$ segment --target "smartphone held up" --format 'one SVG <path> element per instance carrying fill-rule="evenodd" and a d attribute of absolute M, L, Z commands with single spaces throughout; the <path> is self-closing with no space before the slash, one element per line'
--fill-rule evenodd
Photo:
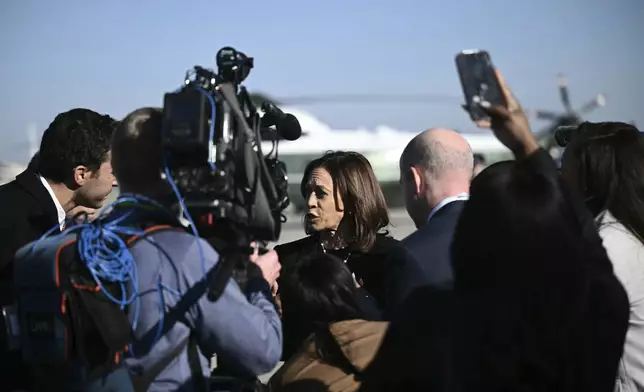
<path fill-rule="evenodd" d="M 489 53 L 483 50 L 464 50 L 456 55 L 455 60 L 456 65 L 465 98 L 465 107 L 474 122 L 489 121 L 489 116 L 481 107 L 481 102 L 486 101 L 493 105 L 504 105 L 504 95 Z"/>

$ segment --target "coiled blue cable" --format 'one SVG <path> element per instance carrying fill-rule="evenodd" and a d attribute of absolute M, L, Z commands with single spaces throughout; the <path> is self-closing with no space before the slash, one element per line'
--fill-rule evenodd
<path fill-rule="evenodd" d="M 52 233 L 58 229 L 59 225 L 53 227 L 31 246 L 32 252 L 37 245 L 47 238 L 60 238 L 78 231 L 77 245 L 80 260 L 84 263 L 96 284 L 103 294 L 123 310 L 128 306 L 134 306 L 132 318 L 132 329 L 137 330 L 140 314 L 140 301 L 139 276 L 136 263 L 125 240 L 120 236 L 141 236 L 146 234 L 144 230 L 127 226 L 123 222 L 138 209 L 154 209 L 163 207 L 155 201 L 140 195 L 121 195 L 118 199 L 106 207 L 95 221 L 74 224 L 61 233 L 51 236 Z M 154 343 L 159 340 L 163 331 L 165 310 L 164 290 L 179 297 L 182 293 L 167 286 L 159 279 L 157 287 L 159 296 L 160 318 Z M 105 219 L 113 208 L 120 205 L 128 205 L 131 209 L 114 219 L 109 221 Z M 116 296 L 106 290 L 103 282 L 117 283 L 120 287 L 120 291 Z M 200 241 L 197 241 L 202 259 L 202 265 L 205 271 L 205 256 Z M 193 231 L 198 239 L 198 233 L 190 216 L 186 211 L 187 218 L 191 223 Z M 128 295 L 128 283 L 132 289 Z M 129 353 L 134 354 L 132 344 Z"/>
<path fill-rule="evenodd" d="M 197 240 L 197 245 L 201 260 L 202 272 L 203 274 L 202 279 L 206 280 L 208 271 L 206 266 L 205 253 L 203 249 L 198 231 L 192 218 L 185 204 L 178 188 L 177 187 L 169 169 L 164 159 L 164 169 L 168 182 L 176 196 L 179 203 L 184 216 L 189 223 L 192 232 Z"/>

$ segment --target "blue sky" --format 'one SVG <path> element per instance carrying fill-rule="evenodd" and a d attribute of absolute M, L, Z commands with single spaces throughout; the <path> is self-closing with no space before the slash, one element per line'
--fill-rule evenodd
<path fill-rule="evenodd" d="M 58 112 L 82 106 L 119 117 L 140 106 L 161 105 L 163 93 L 178 87 L 186 69 L 196 64 L 213 67 L 213 56 L 221 46 L 231 45 L 255 58 L 255 68 L 245 84 L 251 89 L 281 97 L 339 93 L 445 94 L 458 97 L 462 94 L 452 59 L 462 49 L 487 48 L 526 108 L 560 109 L 555 79 L 558 72 L 569 74 L 572 104 L 579 106 L 599 92 L 607 93 L 608 105 L 589 116 L 588 120 L 634 120 L 644 127 L 644 2 L 640 0 L 543 0 L 539 1 L 479 0 L 442 1 L 426 0 L 275 1 L 155 0 L 5 0 L 0 3 L 0 144 L 0 160 L 27 161 L 26 130 L 29 123 L 35 123 L 39 134 Z M 335 127 L 348 128 L 384 124 L 416 132 L 431 126 L 446 126 L 471 131 L 468 118 L 453 100 L 442 103 L 406 104 L 329 104 L 304 107 Z M 534 122 L 535 130 L 544 123 Z"/>

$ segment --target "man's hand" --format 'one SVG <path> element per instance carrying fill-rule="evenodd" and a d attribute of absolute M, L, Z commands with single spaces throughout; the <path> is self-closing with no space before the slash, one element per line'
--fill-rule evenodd
<path fill-rule="evenodd" d="M 275 295 L 274 297 L 276 308 L 281 318 L 283 314 L 282 310 L 282 306 L 281 299 L 280 295 Z"/>
<path fill-rule="evenodd" d="M 503 92 L 506 105 L 502 106 L 491 106 L 489 102 L 485 101 L 481 103 L 482 110 L 485 110 L 491 119 L 491 123 L 483 121 L 476 122 L 478 127 L 490 127 L 498 139 L 513 152 L 516 158 L 526 157 L 540 148 L 530 128 L 529 122 L 525 113 L 521 106 L 505 83 L 501 73 L 497 70 L 495 70 L 498 79 Z"/>
<path fill-rule="evenodd" d="M 276 280 L 280 275 L 281 265 L 277 254 L 273 249 L 262 255 L 258 255 L 257 248 L 254 252 L 250 257 L 250 261 L 258 266 L 262 272 L 263 277 L 268 283 L 273 291 L 277 291 L 277 285 Z"/>
<path fill-rule="evenodd" d="M 86 214 L 88 221 L 92 221 L 95 218 L 98 211 L 97 209 L 81 206 L 77 206 L 71 209 L 72 210 L 67 211 L 66 216 L 67 219 L 71 219 L 75 218 L 78 214 L 82 213 Z M 84 215 L 79 215 L 79 219 L 80 218 L 84 217 Z"/>
<path fill-rule="evenodd" d="M 279 288 L 277 281 L 275 281 L 275 283 L 271 286 L 271 290 L 273 295 L 273 297 L 277 296 Z"/>

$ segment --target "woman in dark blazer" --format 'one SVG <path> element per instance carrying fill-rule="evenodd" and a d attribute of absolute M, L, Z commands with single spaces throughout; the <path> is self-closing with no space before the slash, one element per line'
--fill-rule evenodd
<path fill-rule="evenodd" d="M 291 267 L 304 257 L 317 253 L 329 253 L 344 261 L 356 280 L 356 284 L 360 287 L 361 303 L 370 308 L 373 320 L 379 318 L 379 311 L 384 305 L 384 286 L 383 265 L 386 253 L 398 242 L 389 236 L 385 229 L 389 224 L 389 216 L 384 196 L 370 164 L 366 158 L 359 153 L 338 151 L 328 153 L 317 159 L 310 162 L 305 169 L 301 185 L 301 194 L 306 200 L 308 209 L 305 218 L 305 226 L 308 236 L 302 239 L 275 247 L 282 265 L 282 277 L 287 276 Z M 297 315 L 289 313 L 288 303 L 282 302 L 284 341 L 284 358 L 288 357 L 308 335 L 307 327 L 298 326 Z M 281 278 L 279 283 L 288 281 Z"/>

